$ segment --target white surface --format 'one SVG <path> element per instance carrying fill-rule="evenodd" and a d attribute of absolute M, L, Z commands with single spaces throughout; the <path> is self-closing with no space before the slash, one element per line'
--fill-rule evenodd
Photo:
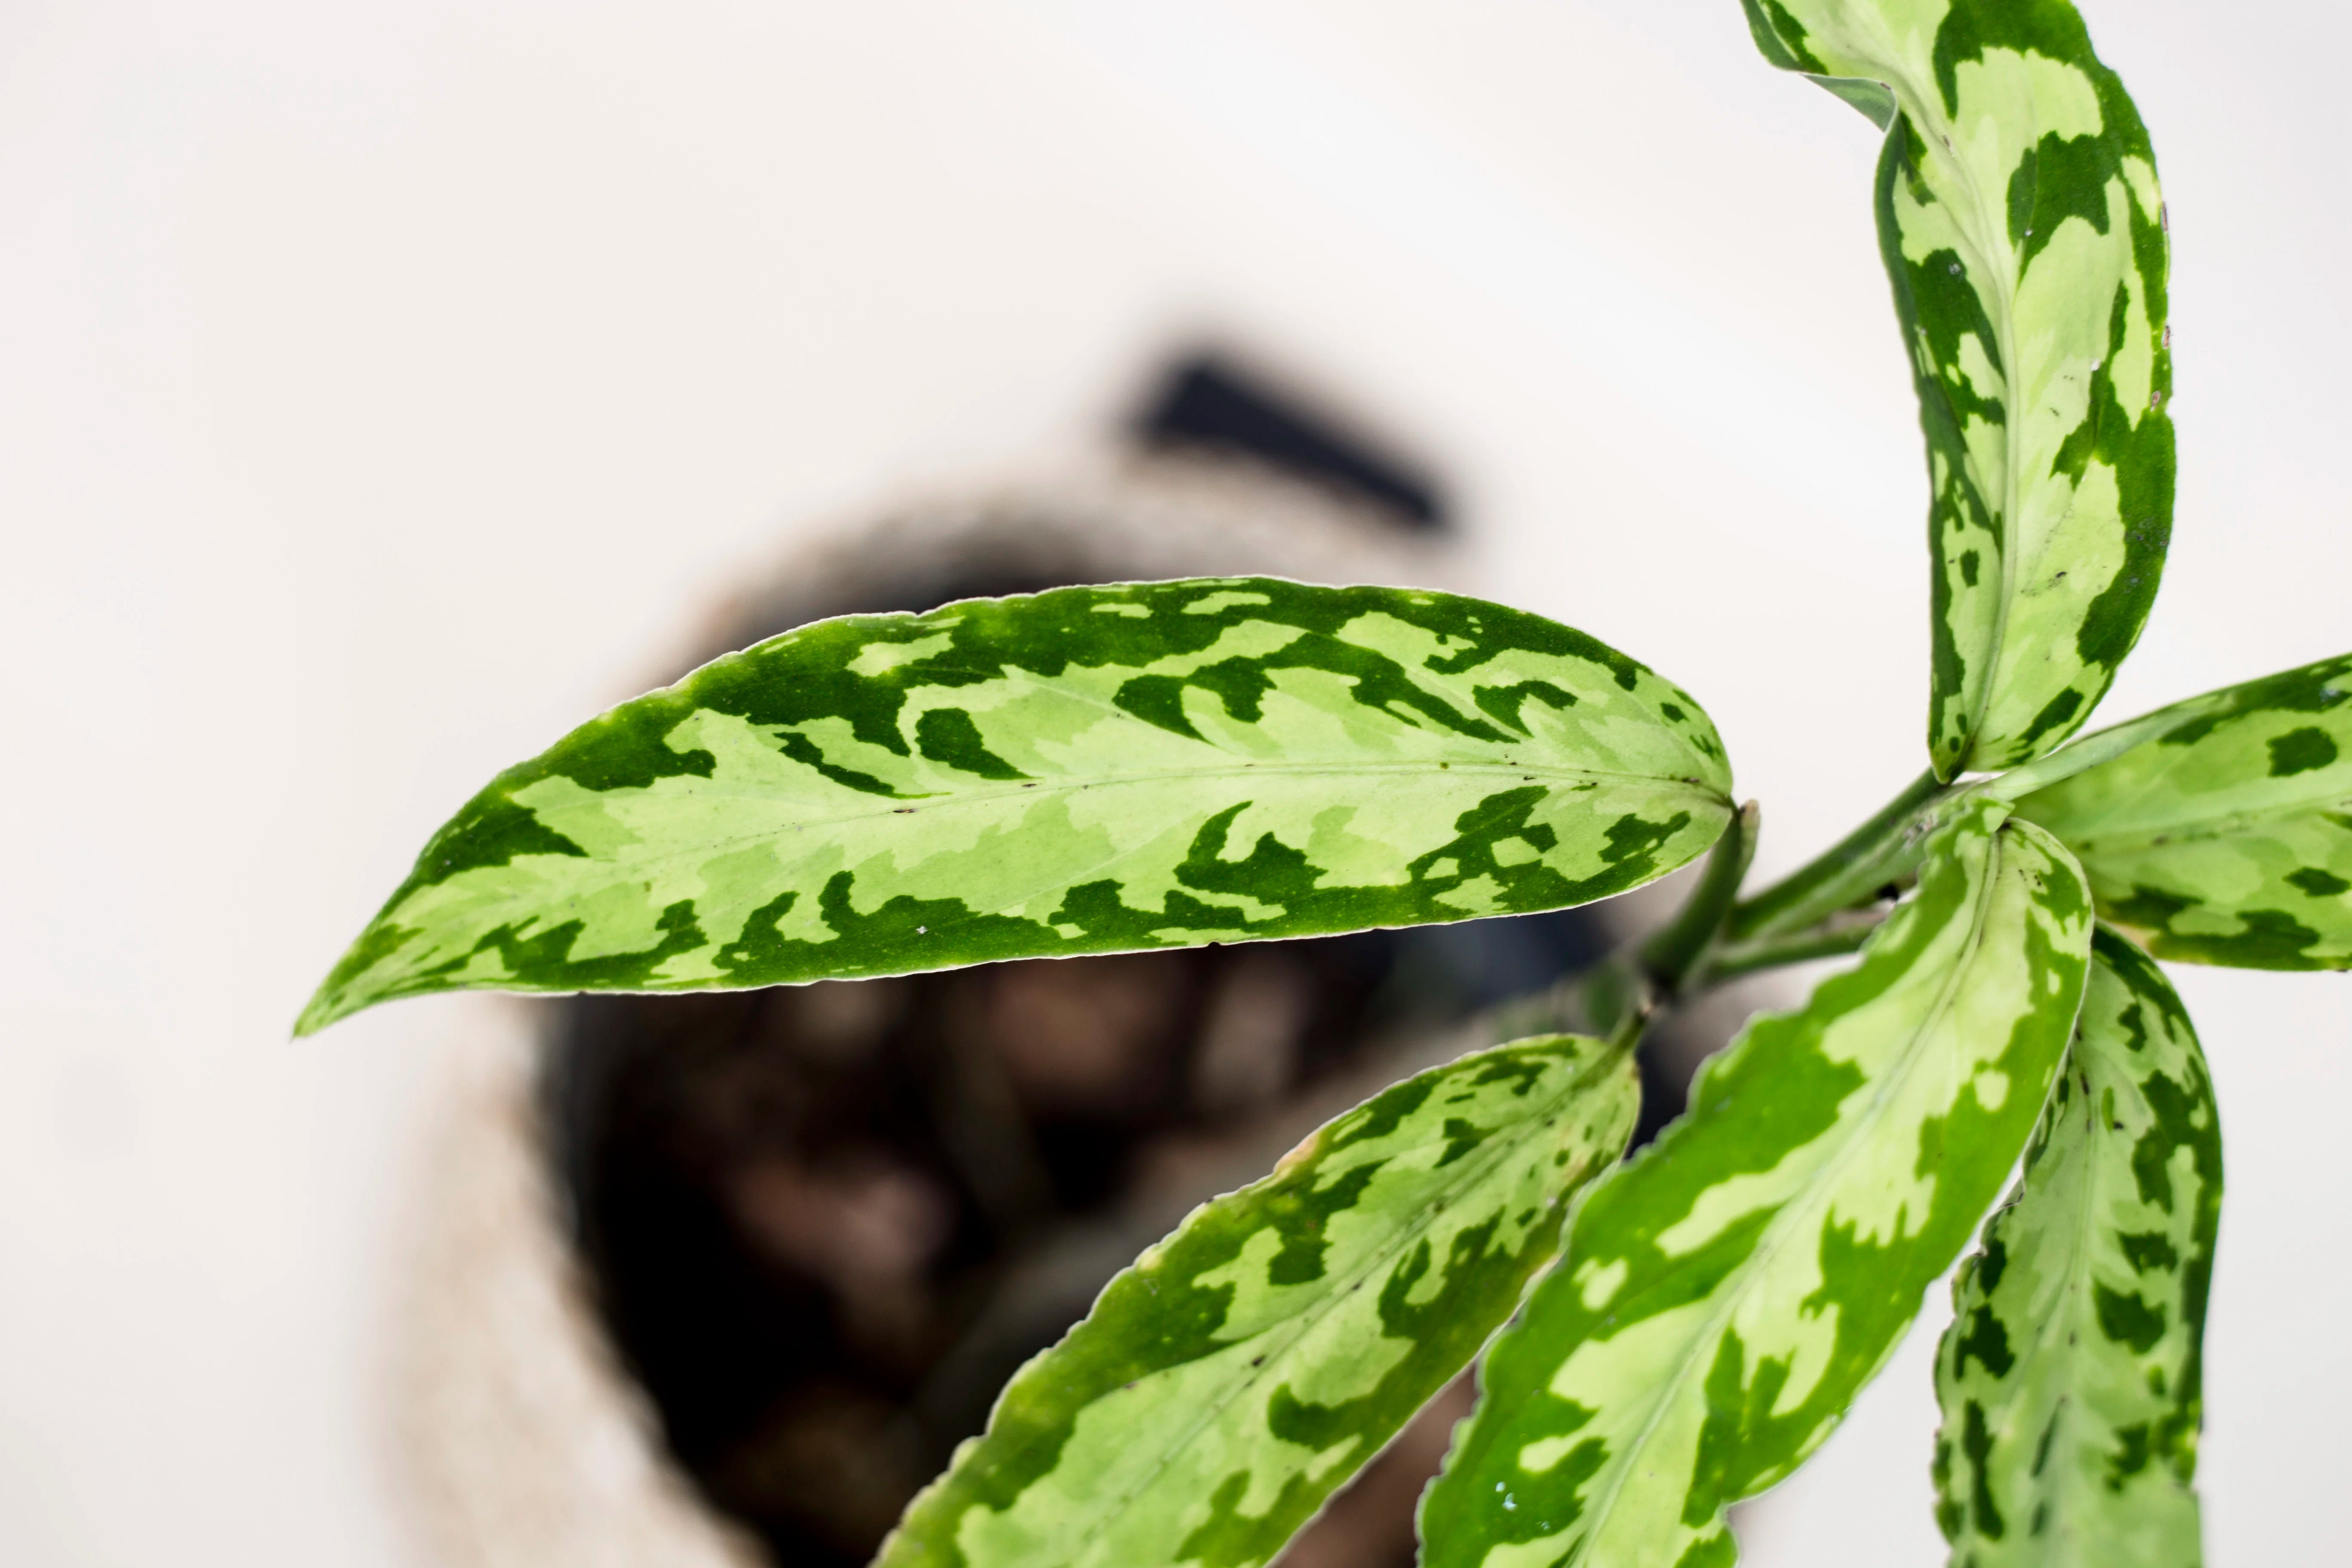
<path fill-rule="evenodd" d="M 1653 660 L 1706 700 L 1768 816 L 1767 868 L 1792 864 L 1917 768 L 1925 649 L 1917 438 L 1867 216 L 1868 125 L 1756 58 L 1735 5 L 1504 0 L 1015 5 L 75 5 L 20 0 L 0 11 L 0 805 L 17 830 L 0 911 L 0 1554 L 10 1565 L 398 1564 L 416 1557 L 381 1458 L 391 1238 L 417 1161 L 415 1108 L 446 1063 L 436 1004 L 402 1005 L 295 1047 L 284 1032 L 305 991 L 450 807 L 488 774 L 661 664 L 709 598 L 793 528 L 1074 438 L 1163 343 L 1222 330 L 1419 442 L 1458 482 L 1489 584 Z M 2352 16 L 2315 4 L 2105 0 L 2090 16 L 2155 131 L 2173 215 L 2183 483 L 2165 595 L 2110 714 L 2352 647 L 2352 542 L 2339 465 L 2352 319 L 2338 277 L 2352 243 L 2334 114 Z M 2217 1563 L 2331 1562 L 2352 1368 L 2339 1331 L 2352 1271 L 2338 1108 L 2352 1102 L 2352 987 L 2341 978 L 2181 973 L 2224 1095 L 2231 1186 L 2210 1338 L 2209 1518 Z M 1755 1510 L 1753 1563 L 1935 1563 L 1924 1479 L 1930 1408 L 1915 1342 L 1814 1468 Z"/>

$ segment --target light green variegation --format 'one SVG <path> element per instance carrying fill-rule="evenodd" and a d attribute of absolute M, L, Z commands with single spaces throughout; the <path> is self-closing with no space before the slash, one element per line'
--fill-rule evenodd
<path fill-rule="evenodd" d="M 2147 135 L 2117 77 L 2098 62 L 2075 9 L 2055 0 L 1745 0 L 1759 46 L 1778 64 L 1813 74 L 1889 128 L 1876 196 L 1882 243 L 1920 397 L 1931 479 L 1933 650 L 1928 749 L 1940 777 L 2007 767 L 2047 751 L 2082 725 L 2138 636 L 2156 592 L 2170 527 L 2174 469 L 2163 207 Z"/>
<path fill-rule="evenodd" d="M 2017 811 L 2059 836 L 2082 862 L 2105 920 L 2130 931 L 2160 957 L 2267 969 L 2342 968 L 2352 964 L 2352 655 L 2204 695 L 2078 742 L 1999 789 L 2021 795 Z M 2075 753 L 2104 760 L 2073 772 Z M 2044 772 L 2059 782 L 2032 790 Z"/>
<path fill-rule="evenodd" d="M 1706 848 L 1730 816 L 1728 770 L 1712 725 L 1689 696 L 1592 638 L 1527 613 L 1444 594 L 1236 578 L 1061 590 L 907 616 L 843 617 L 794 630 L 611 711 L 495 781 L 442 829 L 301 1016 L 303 1033 L 383 999 L 458 988 L 677 990 L 913 972 L 1013 957 L 1087 953 L 1430 922 L 1564 907 L 1617 893 L 1670 871 Z"/>
<path fill-rule="evenodd" d="M 1952 1545 L 1952 1568 L 2195 1568 L 2201 1559 L 2198 1500 L 2191 1487 L 2201 1408 L 2201 1337 L 2221 1198 L 2221 1142 L 2211 1086 L 2190 1021 L 2157 967 L 2119 936 L 2097 933 L 2079 1029 L 2031 1147 L 2018 1194 L 1988 1224 L 1983 1249 L 1965 1265 L 1955 1283 L 1956 1318 L 1938 1352 L 1938 1389 L 1946 1418 L 1935 1449 L 1939 1521 Z"/>
<path fill-rule="evenodd" d="M 877 1560 L 881 1568 L 990 1568 L 993 1565 L 1139 1568 L 1183 1563 L 1250 1568 L 1273 1557 L 1291 1533 L 1468 1360 L 1517 1302 L 1528 1279 L 1555 1255 L 1568 1197 L 1617 1159 L 1632 1131 L 1640 1097 L 1629 1053 L 1594 1040 L 1550 1036 L 1485 1051 L 1408 1079 L 1318 1131 L 1266 1180 L 1202 1207 L 1108 1287 L 1087 1320 L 1009 1384 L 982 1437 L 965 1443 L 950 1471 L 917 1499 Z"/>
<path fill-rule="evenodd" d="M 2087 890 L 2063 847 L 1986 799 L 1930 839 L 1917 893 L 1874 934 L 1857 970 L 1826 982 L 1801 1012 L 1759 1019 L 1699 1079 L 1688 1116 L 1580 1206 L 1564 1258 L 1482 1363 L 1480 1404 L 1422 1508 L 1425 1561 L 1434 1568 L 1528 1568 L 1562 1563 L 1604 1568 L 1719 1568 L 1734 1560 L 1723 1510 L 1787 1475 L 1824 1438 L 1917 1312 L 1923 1290 L 1959 1252 L 2026 1141 L 2064 1047 L 2082 994 L 2091 924 Z"/>

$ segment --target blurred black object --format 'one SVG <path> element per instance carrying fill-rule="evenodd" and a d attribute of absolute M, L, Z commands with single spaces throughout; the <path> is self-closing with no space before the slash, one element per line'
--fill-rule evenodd
<path fill-rule="evenodd" d="M 1133 423 L 1133 436 L 1146 447 L 1196 447 L 1246 454 L 1298 477 L 1349 491 L 1412 527 L 1437 530 L 1448 521 L 1435 481 L 1402 459 L 1360 442 L 1218 355 L 1202 353 L 1178 362 Z"/>

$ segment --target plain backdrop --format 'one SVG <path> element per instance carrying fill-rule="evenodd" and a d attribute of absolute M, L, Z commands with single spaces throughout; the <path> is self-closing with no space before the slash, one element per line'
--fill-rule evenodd
<path fill-rule="evenodd" d="M 22 1568 L 380 1568 L 416 1562 L 382 1436 L 394 1234 L 417 1159 L 416 1110 L 450 1044 L 436 1001 L 388 1007 L 298 1047 L 286 1035 L 303 995 L 440 820 L 481 781 L 665 665 L 714 599 L 800 530 L 1086 440 L 1166 348 L 1207 335 L 1242 343 L 1412 442 L 1453 481 L 1486 591 L 1572 622 L 1658 666 L 1708 704 L 1767 822 L 1763 869 L 1791 867 L 1919 769 L 1924 720 L 1924 482 L 1913 408 L 1867 213 L 1874 132 L 1851 109 L 1761 63 L 1733 0 L 1197 0 L 1163 4 L 530 4 L 523 0 L 109 5 L 0 0 L 0 1561 Z M 2181 463 L 2178 525 L 2161 600 L 2108 716 L 2352 647 L 2346 447 L 2352 233 L 2338 113 L 2352 11 L 2298 0 L 2089 0 L 2093 33 L 2151 123 L 2170 204 Z M 2230 1186 L 2210 1334 L 2204 1489 L 2214 1563 L 2342 1562 L 2352 1294 L 2352 981 L 2179 969 L 2223 1100 Z M 1919 1331 L 1811 1469 L 1746 1512 L 1750 1563 L 1822 1567 L 1939 1563 L 1927 1500 L 1933 1298 Z"/>

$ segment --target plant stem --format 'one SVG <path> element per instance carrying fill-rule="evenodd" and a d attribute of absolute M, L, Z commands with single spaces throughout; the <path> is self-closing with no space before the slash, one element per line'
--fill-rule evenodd
<path fill-rule="evenodd" d="M 1944 787 L 1930 771 L 1920 775 L 1865 823 L 1806 866 L 1732 909 L 1725 933 L 1734 943 L 1782 935 L 1818 924 L 1827 917 L 1871 900 L 1888 883 L 1898 882 L 1914 868 L 1918 827 L 1932 820 L 1935 807 L 1963 786 Z"/>
<path fill-rule="evenodd" d="M 1688 976 L 1716 942 L 1753 857 L 1760 808 L 1750 801 L 1736 814 L 1714 846 L 1697 881 L 1678 913 L 1662 929 L 1623 943 L 1601 963 L 1545 995 L 1540 1003 L 1563 1026 L 1602 1036 L 1619 1052 L 1635 1049 L 1653 1017 L 1683 992 Z"/>
<path fill-rule="evenodd" d="M 1636 1049 L 1650 1023 L 1658 1010 L 1658 995 L 1645 984 L 1639 984 L 1633 994 L 1625 998 L 1614 1026 L 1609 1032 L 1608 1040 L 1613 1056 L 1621 1057 Z"/>
<path fill-rule="evenodd" d="M 1840 956 L 1857 951 L 1885 920 L 1885 910 L 1843 911 L 1817 926 L 1795 933 L 1718 944 L 1692 974 L 1685 985 L 1685 994 L 1693 994 L 1757 972 L 1820 958 Z"/>
<path fill-rule="evenodd" d="M 1885 866 L 1916 846 L 1904 842 L 1926 803 L 1938 797 L 1940 788 L 1929 774 L 1829 854 L 1748 906 L 1734 902 L 1757 849 L 1761 808 L 1753 801 L 1743 805 L 1717 839 L 1681 910 L 1661 928 L 1625 942 L 1601 962 L 1554 986 L 1488 1010 L 1471 1032 L 1496 1041 L 1554 1030 L 1601 1037 L 1620 1051 L 1636 1048 L 1649 1023 L 1666 1006 L 1731 979 L 1784 964 L 1858 950 L 1884 917 L 1883 910 L 1859 914 L 1836 907 L 1814 912 L 1801 927 L 1795 918 L 1829 898 L 1859 903 L 1884 882 Z M 1751 933 L 1738 931 L 1740 910 L 1774 900 Z M 1858 882 L 1864 891 L 1849 894 L 1846 885 Z"/>
<path fill-rule="evenodd" d="M 1721 931 L 1751 863 L 1757 844 L 1761 808 L 1752 800 L 1740 807 L 1711 850 L 1698 882 L 1676 916 L 1639 945 L 1638 963 L 1661 996 L 1671 997 L 1679 993 L 1693 967 Z"/>

